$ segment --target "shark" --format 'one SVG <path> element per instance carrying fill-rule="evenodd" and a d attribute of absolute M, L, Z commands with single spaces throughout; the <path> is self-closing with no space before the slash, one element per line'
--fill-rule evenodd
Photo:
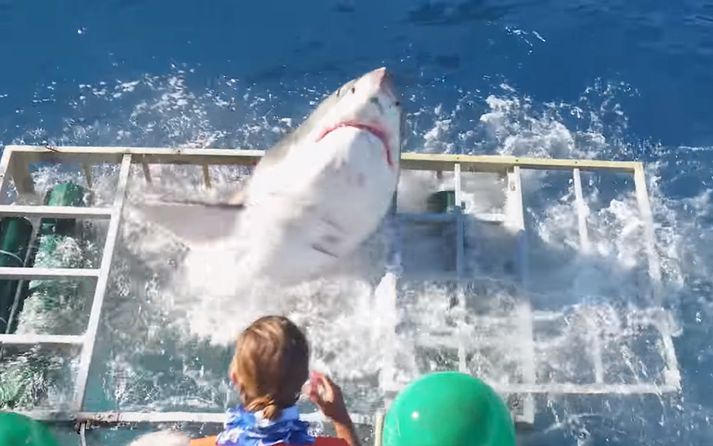
<path fill-rule="evenodd" d="M 222 202 L 183 201 L 143 207 L 143 211 L 148 218 L 157 217 L 188 247 L 193 259 L 186 263 L 194 280 L 209 282 L 237 272 L 243 280 L 264 279 L 279 285 L 291 285 L 319 277 L 355 251 L 377 228 L 390 209 L 398 182 L 405 121 L 405 113 L 391 75 L 385 67 L 379 67 L 350 80 L 329 94 L 301 124 L 264 153 L 244 186 Z M 236 253 L 235 262 L 213 254 L 217 248 Z"/>

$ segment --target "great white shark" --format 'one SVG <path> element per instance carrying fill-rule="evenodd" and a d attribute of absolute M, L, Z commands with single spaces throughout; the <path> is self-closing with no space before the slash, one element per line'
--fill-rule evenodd
<path fill-rule="evenodd" d="M 279 285 L 289 285 L 320 276 L 353 251 L 375 231 L 389 209 L 399 179 L 399 166 L 405 115 L 388 69 L 381 67 L 348 81 L 326 97 L 301 125 L 264 153 L 244 188 L 222 203 L 192 202 L 145 205 L 142 210 L 148 218 L 156 217 L 188 246 L 192 257 L 186 262 L 187 273 L 195 280 L 209 282 L 237 274 L 244 280 L 262 278 Z M 212 255 L 216 249 L 239 252 L 237 264 L 226 265 L 226 257 Z"/>

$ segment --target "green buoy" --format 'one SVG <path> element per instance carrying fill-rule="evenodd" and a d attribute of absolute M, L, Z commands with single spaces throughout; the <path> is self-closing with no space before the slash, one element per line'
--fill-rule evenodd
<path fill-rule="evenodd" d="M 0 412 L 0 445 L 5 446 L 59 446 L 59 444 L 45 425 L 31 418 L 16 413 L 6 412 Z"/>
<path fill-rule="evenodd" d="M 427 375 L 413 382 L 398 394 L 385 416 L 383 434 L 383 446 L 515 446 L 514 425 L 507 406 L 491 387 L 475 377 L 460 372 L 439 372 Z"/>

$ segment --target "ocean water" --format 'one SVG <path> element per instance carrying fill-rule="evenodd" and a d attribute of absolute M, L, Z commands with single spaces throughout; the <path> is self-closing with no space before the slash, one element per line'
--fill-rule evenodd
<path fill-rule="evenodd" d="M 304 117 L 325 94 L 348 79 L 383 64 L 392 70 L 410 116 L 405 150 L 445 153 L 496 154 L 645 161 L 665 282 L 665 306 L 674 314 L 679 330 L 674 340 L 684 389 L 676 396 L 569 398 L 540 398 L 536 426 L 520 435 L 521 445 L 704 445 L 713 440 L 713 403 L 708 390 L 713 379 L 711 332 L 713 277 L 711 195 L 713 164 L 713 119 L 707 107 L 713 97 L 713 2 L 474 1 L 388 2 L 343 0 L 304 2 L 71 1 L 15 2 L 0 0 L 0 143 L 245 148 L 267 148 Z M 151 236 L 137 226 L 126 230 L 112 289 L 117 299 L 107 307 L 99 349 L 105 357 L 90 383 L 90 409 L 163 409 L 220 410 L 231 398 L 223 372 L 230 351 L 199 337 L 207 330 L 173 313 L 171 304 L 182 301 L 164 281 L 171 268 L 148 270 L 133 260 L 174 255 L 170 242 L 136 252 Z M 566 201 L 573 195 L 567 179 L 552 173 L 525 177 L 528 226 L 532 239 L 537 305 L 573 312 L 605 295 L 610 311 L 635 305 L 636 274 L 644 266 L 631 183 L 617 177 L 584 175 L 585 195 L 591 211 L 589 222 L 597 261 L 588 264 L 562 262 L 576 257 L 577 227 Z M 373 385 L 380 363 L 373 332 L 368 317 L 373 284 L 370 279 L 343 282 L 336 291 L 328 282 L 296 290 L 290 307 L 274 306 L 308 325 L 317 363 L 348 383 L 350 402 L 363 412 L 379 402 Z M 412 307 L 436 316 L 418 323 L 431 324 L 447 311 L 441 303 L 416 298 Z M 555 372 L 584 373 L 559 366 L 565 355 L 543 354 Z M 94 432 L 90 444 L 120 444 L 125 440 Z M 351 302 L 350 311 L 337 317 L 339 306 L 329 296 L 336 293 Z M 484 374 L 508 369 L 507 363 L 487 367 L 488 356 L 479 360 Z M 38 181 L 49 184 L 63 173 L 39 172 Z M 65 431 L 62 444 L 78 444 L 76 435 Z M 488 263 L 487 251 L 474 263 Z M 616 317 L 597 314 L 613 325 Z M 437 288 L 419 296 L 438 296 Z M 189 174 L 177 172 L 178 184 Z"/>

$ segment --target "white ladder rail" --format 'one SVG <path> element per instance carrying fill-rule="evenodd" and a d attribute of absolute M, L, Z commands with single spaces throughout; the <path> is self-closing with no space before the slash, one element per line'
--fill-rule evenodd
<path fill-rule="evenodd" d="M 32 334 L 0 334 L 0 345 L 33 345 L 37 344 L 52 345 L 83 345 L 84 341 L 84 336 L 74 335 L 54 335 Z"/>
<path fill-rule="evenodd" d="M 20 410 L 16 412 L 31 417 L 37 420 L 53 423 L 83 423 L 88 422 L 94 424 L 111 426 L 125 424 L 154 423 L 191 423 L 223 425 L 226 421 L 228 415 L 224 412 L 197 412 L 181 411 L 151 412 L 129 411 L 101 411 L 97 412 L 81 411 L 77 412 L 67 411 L 39 410 L 28 411 Z M 349 413 L 351 420 L 357 425 L 375 425 L 377 416 L 360 413 Z M 320 411 L 308 413 L 300 413 L 300 419 L 312 423 L 322 423 L 330 421 Z"/>
<path fill-rule="evenodd" d="M 575 194 L 575 204 L 578 222 L 578 228 L 580 240 L 580 247 L 584 253 L 588 253 L 590 248 L 590 244 L 587 227 L 586 218 L 588 213 L 586 204 L 583 198 L 580 169 L 575 167 L 573 170 L 573 179 Z"/>
<path fill-rule="evenodd" d="M 0 217 L 29 217 L 87 219 L 109 219 L 111 216 L 111 208 L 91 207 L 55 206 L 37 206 L 15 205 L 0 205 Z"/>
<path fill-rule="evenodd" d="M 466 347 L 464 343 L 463 331 L 466 329 L 467 325 L 465 320 L 466 308 L 465 294 L 463 288 L 462 281 L 465 271 L 464 261 L 465 251 L 465 240 L 463 211 L 464 203 L 462 197 L 462 187 L 461 164 L 456 162 L 453 169 L 454 181 L 454 185 L 455 207 L 454 211 L 455 235 L 455 271 L 457 279 L 456 284 L 456 305 L 459 312 L 457 320 L 458 321 L 457 334 L 458 343 L 457 347 L 458 361 L 458 370 L 462 373 L 471 373 L 468 369 Z"/>
<path fill-rule="evenodd" d="M 39 280 L 44 279 L 73 278 L 97 278 L 100 274 L 100 269 L 72 268 L 45 268 L 23 267 L 0 267 L 0 279 L 13 279 L 18 280 L 31 279 L 35 279 Z"/>
<path fill-rule="evenodd" d="M 385 304 L 385 311 L 389 316 L 382 314 L 381 318 L 390 316 L 398 319 L 398 284 L 403 272 L 401 257 L 401 249 L 399 223 L 397 211 L 397 193 L 395 190 L 386 229 L 388 234 L 387 238 L 387 256 L 385 274 L 380 284 L 392 285 L 384 294 L 389 300 Z M 382 366 L 378 377 L 379 385 L 385 392 L 383 403 L 384 411 L 388 409 L 395 395 L 397 385 L 395 381 L 396 362 L 395 353 L 392 347 L 382 348 Z M 397 336 L 396 327 L 397 320 L 393 320 L 394 325 L 389 328 L 389 336 Z M 384 281 L 390 273 L 396 278 L 393 282 Z M 374 321 L 379 322 L 379 318 L 374 318 Z"/>
<path fill-rule="evenodd" d="M 2 157 L 0 160 L 0 204 L 4 203 L 9 189 L 10 183 L 8 180 L 8 171 L 10 168 L 11 159 L 14 151 L 6 146 L 3 152 Z"/>
<path fill-rule="evenodd" d="M 463 276 L 464 272 L 464 227 L 463 210 L 461 172 L 461 166 L 458 162 L 454 167 L 454 177 L 455 213 L 456 236 L 455 239 L 455 265 L 456 273 L 459 278 Z"/>
<path fill-rule="evenodd" d="M 10 330 L 13 321 L 16 316 L 24 281 L 32 279 L 51 279 L 71 277 L 82 278 L 92 278 L 97 276 L 97 270 L 89 269 L 5 267 L 0 267 L 0 279 L 19 280 L 18 286 L 11 309 L 6 331 Z M 4 202 L 10 185 L 9 178 L 13 178 L 16 182 L 19 177 L 21 185 L 15 184 L 18 192 L 24 191 L 34 194 L 34 188 L 29 185 L 31 179 L 27 171 L 27 163 L 20 161 L 13 157 L 14 150 L 5 148 L 0 161 L 0 203 Z M 16 334 L 5 333 L 0 336 L 0 345 L 67 344 L 80 344 L 81 337 L 56 335 Z M 0 217 L 17 216 L 39 217 L 46 215 L 38 209 L 49 211 L 49 217 L 59 217 L 69 209 L 65 207 L 37 206 L 20 206 L 0 204 Z M 39 230 L 39 221 L 34 221 L 30 241 L 31 245 L 36 238 Z M 31 253 L 31 246 L 26 254 L 23 264 L 27 262 Z M 19 169 L 23 170 L 22 174 L 17 174 Z"/>
<path fill-rule="evenodd" d="M 577 216 L 580 250 L 585 255 L 589 254 L 591 247 L 588 234 L 587 223 L 588 208 L 583 196 L 583 190 L 581 182 L 581 176 L 579 167 L 572 170 L 575 199 L 574 205 Z M 604 369 L 602 357 L 602 346 L 601 331 L 598 325 L 590 319 L 587 319 L 588 329 L 588 336 L 591 341 L 591 357 L 593 368 L 595 383 L 601 385 L 604 381 Z"/>
<path fill-rule="evenodd" d="M 529 283 L 529 270 L 526 227 L 524 215 L 524 208 L 521 175 L 521 170 L 519 166 L 515 166 L 507 170 L 506 204 L 508 219 L 507 226 L 515 233 L 517 270 L 522 288 L 527 294 Z M 524 295 L 518 308 L 521 339 L 522 365 L 522 376 L 525 385 L 536 385 L 536 360 L 532 314 L 532 310 L 529 296 Z M 520 421 L 529 424 L 534 423 L 535 411 L 535 402 L 532 394 L 528 394 L 523 397 L 522 415 Z"/>
<path fill-rule="evenodd" d="M 102 311 L 103 304 L 116 243 L 119 233 L 119 227 L 124 204 L 128 181 L 131 171 L 132 155 L 126 153 L 122 158 L 115 198 L 112 207 L 110 220 L 102 255 L 101 263 L 92 303 L 88 325 L 85 334 L 85 343 L 82 352 L 75 387 L 74 398 L 73 398 L 75 410 L 81 410 L 84 402 L 86 387 Z"/>
<path fill-rule="evenodd" d="M 80 411 L 83 407 L 83 403 L 107 285 L 117 238 L 132 161 L 132 154 L 122 154 L 114 203 L 110 208 L 58 206 L 36 206 L 0 204 L 0 217 L 56 218 L 74 218 L 109 219 L 109 225 L 103 248 L 101 264 L 98 269 L 71 268 L 0 267 L 0 279 L 20 280 L 72 278 L 90 278 L 96 280 L 88 324 L 84 334 L 80 336 L 70 335 L 28 334 L 0 334 L 0 345 L 73 345 L 81 347 L 78 371 L 75 377 L 74 395 L 72 400 L 73 410 Z M 2 203 L 9 189 L 9 178 L 15 179 L 18 193 L 35 193 L 27 169 L 27 160 L 12 157 L 16 150 L 5 148 L 0 164 L 0 203 Z M 33 238 L 36 237 L 39 221 L 33 223 Z M 19 289 L 11 311 L 16 312 Z M 89 169 L 83 164 L 85 175 Z M 87 178 L 87 184 L 91 184 L 91 178 Z M 17 184 L 18 177 L 23 184 Z M 21 170 L 19 174 L 17 168 Z"/>
<path fill-rule="evenodd" d="M 638 164 L 634 171 L 634 179 L 636 195 L 639 210 L 643 225 L 645 247 L 647 255 L 649 277 L 651 281 L 652 290 L 651 291 L 654 305 L 662 305 L 662 286 L 661 282 L 662 278 L 660 264 L 655 245 L 655 234 L 653 222 L 653 215 L 646 185 L 644 169 L 642 164 Z"/>

